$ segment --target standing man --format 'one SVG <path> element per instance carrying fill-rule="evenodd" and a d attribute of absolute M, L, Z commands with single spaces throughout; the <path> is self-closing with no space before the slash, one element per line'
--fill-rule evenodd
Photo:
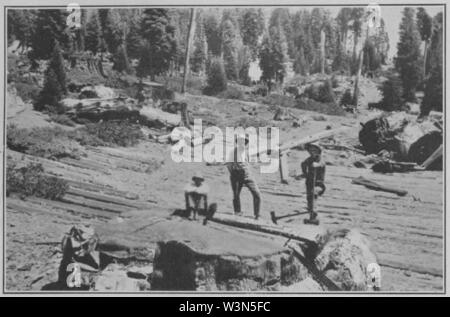
<path fill-rule="evenodd" d="M 303 175 L 306 179 L 305 181 L 307 197 L 307 208 L 310 215 L 310 219 L 305 219 L 305 223 L 315 224 L 319 224 L 319 220 L 317 218 L 317 214 L 314 203 L 318 196 L 321 196 L 325 191 L 324 178 L 325 180 L 325 164 L 322 158 L 322 150 L 320 146 L 314 143 L 306 144 L 305 149 L 309 152 L 310 156 L 304 161 L 301 164 Z M 317 193 L 316 191 L 317 186 L 321 190 Z"/>
<path fill-rule="evenodd" d="M 253 197 L 254 215 L 256 221 L 260 215 L 261 194 L 258 187 L 251 174 L 248 161 L 249 161 L 248 146 L 249 140 L 247 136 L 243 135 L 238 135 L 235 141 L 234 148 L 229 154 L 227 162 L 227 167 L 230 173 L 230 180 L 233 193 L 233 207 L 236 215 L 242 215 L 240 201 L 240 194 L 243 186 L 246 186 L 250 191 Z"/>

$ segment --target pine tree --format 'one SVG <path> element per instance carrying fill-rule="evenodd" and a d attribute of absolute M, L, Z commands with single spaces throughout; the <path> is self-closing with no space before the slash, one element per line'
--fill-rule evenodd
<path fill-rule="evenodd" d="M 287 46 L 283 31 L 279 28 L 273 26 L 265 36 L 262 43 L 259 56 L 260 58 L 260 67 L 262 71 L 261 79 L 266 82 L 270 91 L 272 87 L 272 79 L 277 83 L 282 83 L 285 75 L 285 64 L 287 57 Z"/>
<path fill-rule="evenodd" d="M 147 43 L 143 51 L 144 55 L 141 54 L 140 62 L 138 67 L 141 68 L 138 73 L 142 76 L 150 75 L 153 80 L 155 76 L 166 72 L 169 68 L 171 62 L 175 59 L 177 50 L 174 34 L 175 34 L 175 29 L 171 24 L 170 18 L 166 9 L 145 9 L 143 15 L 141 22 L 141 32 L 143 37 Z"/>
<path fill-rule="evenodd" d="M 12 9 L 8 9 L 7 14 L 7 27 L 8 41 L 9 43 L 14 40 L 19 40 L 19 47 L 25 48 L 29 46 L 32 37 L 33 31 L 36 21 L 36 13 L 32 10 Z"/>
<path fill-rule="evenodd" d="M 222 39 L 220 27 L 219 23 L 217 19 L 214 15 L 208 15 L 205 19 L 204 25 L 205 29 L 205 34 L 207 39 L 208 49 L 213 55 L 218 56 L 221 54 L 222 48 Z"/>
<path fill-rule="evenodd" d="M 207 86 L 204 92 L 209 95 L 214 95 L 227 89 L 227 80 L 223 61 L 219 57 L 215 57 L 209 62 L 208 73 Z"/>
<path fill-rule="evenodd" d="M 50 60 L 45 73 L 44 82 L 44 86 L 37 99 L 34 106 L 37 111 L 44 111 L 42 110 L 58 113 L 64 111 L 59 103 L 59 102 L 67 91 L 66 86 L 66 77 L 64 67 L 64 63 L 58 43 L 57 40 L 53 47 L 52 59 Z"/>
<path fill-rule="evenodd" d="M 292 21 L 293 25 L 292 27 L 293 33 L 293 41 L 295 49 L 294 64 L 294 71 L 304 75 L 309 74 L 310 70 L 310 65 L 312 64 L 315 54 L 315 50 L 313 46 L 311 31 L 311 16 L 308 10 L 301 10 L 295 14 Z"/>
<path fill-rule="evenodd" d="M 430 57 L 427 64 L 427 77 L 425 83 L 424 97 L 421 106 L 421 110 L 422 114 L 427 115 L 432 110 L 443 111 L 443 72 L 442 74 L 443 66 L 443 17 L 441 12 L 434 17 L 433 22 L 434 25 L 431 40 L 429 53 Z"/>
<path fill-rule="evenodd" d="M 116 52 L 113 56 L 113 70 L 115 70 L 119 72 L 124 72 L 128 74 L 132 73 L 132 71 L 128 58 L 127 52 L 125 47 L 122 43 L 116 51 Z"/>
<path fill-rule="evenodd" d="M 258 42 L 259 38 L 262 34 L 264 30 L 264 18 L 262 10 L 258 9 L 251 8 L 245 10 L 242 19 L 241 33 L 243 44 L 249 47 L 252 55 L 252 59 L 257 58 Z"/>
<path fill-rule="evenodd" d="M 418 29 L 421 36 L 421 39 L 424 43 L 424 52 L 423 57 L 424 55 L 423 68 L 423 76 L 427 75 L 426 74 L 426 69 L 428 45 L 429 41 L 431 37 L 432 29 L 432 19 L 427 13 L 424 8 L 420 7 L 418 9 L 416 17 L 417 21 Z"/>
<path fill-rule="evenodd" d="M 363 49 L 363 72 L 365 73 L 378 70 L 381 66 L 381 60 L 379 55 L 377 54 L 376 49 L 373 43 L 369 40 L 368 41 L 367 40 Z"/>
<path fill-rule="evenodd" d="M 98 14 L 95 10 L 91 15 L 87 22 L 86 29 L 85 46 L 86 50 L 89 50 L 95 54 L 96 53 L 101 50 L 101 28 L 99 20 Z"/>
<path fill-rule="evenodd" d="M 126 36 L 126 50 L 128 54 L 129 58 L 131 58 L 136 59 L 140 57 L 140 51 L 142 44 L 142 39 L 140 35 L 140 28 L 137 17 L 132 17 L 129 22 L 128 20 L 127 22 L 129 27 L 128 28 L 128 32 Z"/>
<path fill-rule="evenodd" d="M 202 16 L 199 14 L 198 16 L 196 29 L 196 33 L 194 41 L 194 50 L 190 60 L 191 66 L 192 71 L 197 73 L 202 72 L 205 70 L 206 61 L 207 57 L 207 45 Z"/>
<path fill-rule="evenodd" d="M 56 41 L 53 47 L 52 57 L 51 58 L 49 62 L 48 68 L 52 69 L 60 86 L 60 89 L 63 94 L 67 93 L 66 80 L 66 75 L 65 71 L 64 60 L 62 56 L 61 50 L 58 42 Z"/>
<path fill-rule="evenodd" d="M 234 80 L 238 78 L 237 56 L 236 37 L 236 31 L 234 26 L 231 20 L 227 19 L 222 23 L 222 44 L 223 56 L 225 68 L 227 79 Z"/>
<path fill-rule="evenodd" d="M 288 9 L 284 8 L 277 8 L 273 10 L 269 20 L 269 30 L 273 28 L 277 28 L 281 32 L 283 33 L 283 37 L 285 38 L 287 47 L 287 54 L 293 58 L 295 54 L 295 50 L 294 45 L 292 38 L 293 38 L 292 21 L 291 16 Z"/>
<path fill-rule="evenodd" d="M 59 103 L 63 95 L 61 88 L 56 75 L 52 68 L 47 68 L 44 78 L 44 86 L 40 93 L 36 102 L 34 106 L 35 110 L 40 111 L 47 111 L 55 113 L 59 113 L 62 109 Z"/>
<path fill-rule="evenodd" d="M 415 96 L 416 88 L 419 84 L 421 80 L 421 64 L 420 41 L 420 36 L 414 19 L 415 17 L 415 10 L 407 6 L 403 11 L 403 17 L 400 26 L 400 40 L 397 45 L 397 56 L 395 59 L 395 66 L 400 75 L 403 85 L 404 100 L 408 101 L 415 101 Z"/>
<path fill-rule="evenodd" d="M 101 26 L 102 32 L 102 38 L 104 41 L 105 48 L 111 53 L 115 53 L 118 47 L 122 41 L 122 37 L 121 32 L 118 28 L 118 23 L 119 18 L 117 13 L 117 9 L 99 9 L 98 11 L 99 21 Z"/>
<path fill-rule="evenodd" d="M 43 9 L 38 11 L 36 22 L 36 26 L 33 32 L 30 40 L 31 50 L 29 54 L 30 58 L 34 60 L 39 59 L 49 59 L 52 53 L 55 41 L 57 41 L 64 49 L 68 47 L 69 39 L 67 33 L 65 32 L 66 24 L 66 16 L 64 12 L 60 10 L 50 9 Z"/>
<path fill-rule="evenodd" d="M 382 99 L 380 103 L 380 108 L 386 111 L 392 111 L 401 110 L 404 104 L 402 83 L 400 78 L 395 74 L 393 73 L 388 75 L 387 80 L 383 82 L 381 89 L 382 95 L 383 95 Z"/>

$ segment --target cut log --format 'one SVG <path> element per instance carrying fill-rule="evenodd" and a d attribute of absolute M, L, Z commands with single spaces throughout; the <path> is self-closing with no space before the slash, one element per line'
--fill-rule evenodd
<path fill-rule="evenodd" d="M 235 227 L 280 236 L 305 243 L 318 248 L 321 245 L 322 241 L 326 234 L 326 230 L 322 227 L 318 226 L 300 225 L 296 225 L 296 227 L 289 227 L 277 225 L 263 220 L 256 220 L 239 216 L 231 215 L 230 214 L 216 213 L 210 221 L 211 221 Z"/>
<path fill-rule="evenodd" d="M 331 130 L 327 130 L 299 139 L 292 140 L 281 145 L 279 149 L 280 152 L 287 151 L 293 148 L 302 146 L 308 143 L 315 142 L 322 139 L 330 137 L 348 130 L 352 128 L 345 126 L 335 129 Z"/>
<path fill-rule="evenodd" d="M 378 183 L 371 181 L 362 177 L 359 177 L 352 180 L 352 183 L 365 186 L 365 187 L 373 190 L 380 191 L 388 192 L 397 194 L 399 196 L 405 196 L 408 192 L 404 190 L 402 190 L 387 186 L 378 184 Z"/>
<path fill-rule="evenodd" d="M 181 122 L 181 116 L 178 114 L 172 114 L 153 107 L 143 107 L 140 111 L 140 115 L 146 118 L 150 121 L 157 121 L 165 125 L 166 126 L 179 126 Z"/>
<path fill-rule="evenodd" d="M 415 162 L 421 165 L 442 143 L 442 133 L 432 120 L 426 120 L 422 122 L 417 122 L 416 117 L 402 112 L 393 115 L 377 118 L 370 120 L 364 125 L 359 133 L 359 139 L 362 145 L 368 154 L 376 154 L 383 150 L 385 150 L 393 154 L 391 158 L 401 161 Z"/>

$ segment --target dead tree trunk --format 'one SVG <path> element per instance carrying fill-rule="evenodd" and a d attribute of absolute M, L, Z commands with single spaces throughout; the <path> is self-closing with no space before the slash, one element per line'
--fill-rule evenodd
<path fill-rule="evenodd" d="M 367 23 L 365 27 L 366 35 L 364 40 L 363 36 L 361 36 L 361 38 L 359 42 L 361 43 L 361 47 L 360 50 L 358 54 L 358 67 L 355 78 L 354 92 L 353 97 L 353 103 L 356 108 L 358 106 L 359 90 L 359 81 L 361 74 L 362 67 L 363 61 L 364 44 L 363 44 L 368 37 L 369 29 L 369 27 Z"/>
<path fill-rule="evenodd" d="M 190 18 L 189 33 L 188 33 L 186 49 L 184 70 L 183 83 L 181 90 L 181 93 L 184 94 L 186 90 L 187 77 L 189 72 L 189 61 L 190 53 L 191 43 L 193 39 L 193 36 L 195 32 L 195 8 L 192 8 Z"/>
<path fill-rule="evenodd" d="M 325 72 L 325 33 L 323 29 L 322 28 L 320 35 L 320 48 L 321 66 L 321 74 L 324 74 Z"/>

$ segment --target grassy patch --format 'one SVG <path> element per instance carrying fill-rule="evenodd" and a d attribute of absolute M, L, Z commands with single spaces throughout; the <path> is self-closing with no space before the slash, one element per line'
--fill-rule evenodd
<path fill-rule="evenodd" d="M 45 127 L 29 129 L 21 129 L 14 125 L 8 125 L 7 130 L 7 147 L 12 150 L 31 155 L 56 160 L 66 157 L 79 159 L 80 153 L 78 144 L 70 139 L 68 135 L 68 132 L 58 127 L 54 128 Z"/>
<path fill-rule="evenodd" d="M 240 89 L 237 87 L 232 86 L 228 86 L 226 90 L 216 95 L 216 97 L 223 99 L 230 99 L 243 100 L 245 99 L 244 92 Z"/>
<path fill-rule="evenodd" d="M 17 168 L 15 164 L 8 164 L 7 168 L 6 191 L 6 195 L 9 196 L 13 193 L 17 193 L 22 197 L 31 196 L 42 197 L 47 199 L 56 200 L 62 198 L 68 188 L 68 183 L 64 180 L 60 179 L 56 177 L 50 176 L 44 174 L 44 169 L 41 164 L 30 163 L 26 166 Z"/>
<path fill-rule="evenodd" d="M 72 127 L 76 126 L 76 123 L 67 116 L 68 115 L 62 114 L 50 114 L 50 119 L 54 122 L 59 124 L 68 126 Z"/>
<path fill-rule="evenodd" d="M 305 110 L 312 111 L 329 115 L 343 116 L 347 115 L 344 109 L 340 106 L 335 103 L 324 103 L 316 101 L 312 99 L 304 98 L 298 99 L 295 107 L 299 109 Z"/>

